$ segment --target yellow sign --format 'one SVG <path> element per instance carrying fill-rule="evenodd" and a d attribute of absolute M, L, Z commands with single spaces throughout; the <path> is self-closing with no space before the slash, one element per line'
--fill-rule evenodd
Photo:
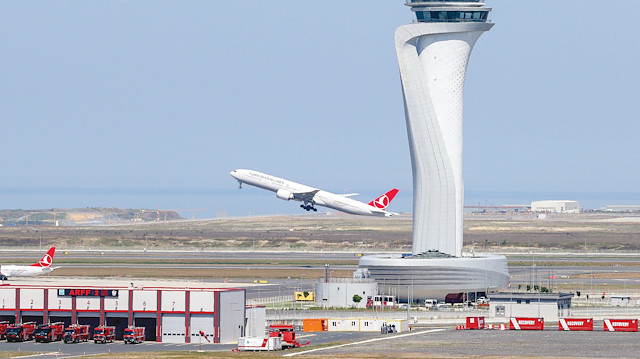
<path fill-rule="evenodd" d="M 295 300 L 298 301 L 315 301 L 315 292 L 295 292 Z"/>

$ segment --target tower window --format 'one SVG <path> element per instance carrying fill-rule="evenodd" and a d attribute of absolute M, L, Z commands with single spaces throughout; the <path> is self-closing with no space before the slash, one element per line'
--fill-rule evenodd
<path fill-rule="evenodd" d="M 419 22 L 486 22 L 488 11 L 416 11 L 416 17 Z"/>

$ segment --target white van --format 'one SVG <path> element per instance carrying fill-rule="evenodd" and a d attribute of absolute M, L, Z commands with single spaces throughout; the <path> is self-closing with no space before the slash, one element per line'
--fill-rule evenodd
<path fill-rule="evenodd" d="M 425 299 L 425 308 L 429 310 L 434 310 L 436 307 L 438 303 L 439 302 L 435 299 Z"/>

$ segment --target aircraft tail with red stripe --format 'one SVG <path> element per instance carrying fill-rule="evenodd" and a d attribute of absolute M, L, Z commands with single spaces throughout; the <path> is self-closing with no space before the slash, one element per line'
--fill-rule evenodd
<path fill-rule="evenodd" d="M 383 210 L 385 210 L 398 192 L 398 191 L 399 190 L 394 188 L 381 196 L 368 203 L 370 206 Z"/>
<path fill-rule="evenodd" d="M 55 247 L 51 247 L 48 251 L 42 258 L 39 262 L 31 265 L 29 266 L 38 267 L 51 267 L 52 264 L 55 251 Z"/>

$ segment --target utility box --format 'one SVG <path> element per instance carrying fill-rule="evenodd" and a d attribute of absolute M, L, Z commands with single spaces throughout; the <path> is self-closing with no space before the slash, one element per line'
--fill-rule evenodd
<path fill-rule="evenodd" d="M 564 331 L 593 331 L 593 318 L 560 318 L 559 321 L 559 330 Z"/>
<path fill-rule="evenodd" d="M 544 330 L 544 318 L 516 318 L 512 317 L 510 320 L 510 330 Z"/>
<path fill-rule="evenodd" d="M 466 329 L 484 329 L 485 323 L 484 315 L 479 317 L 467 317 L 466 320 Z"/>
<path fill-rule="evenodd" d="M 328 329 L 328 319 L 303 319 L 303 331 L 306 332 L 314 332 L 327 331 Z"/>
<path fill-rule="evenodd" d="M 406 319 L 388 319 L 390 320 L 386 320 L 388 326 L 392 326 L 396 332 L 400 333 L 409 331 L 409 321 Z"/>
<path fill-rule="evenodd" d="M 265 306 L 259 305 L 252 305 L 246 307 L 246 331 L 245 333 L 246 337 L 261 337 L 265 335 L 266 321 L 266 310 Z"/>
<path fill-rule="evenodd" d="M 638 332 L 638 319 L 604 319 L 604 331 L 615 331 L 634 332 Z"/>

